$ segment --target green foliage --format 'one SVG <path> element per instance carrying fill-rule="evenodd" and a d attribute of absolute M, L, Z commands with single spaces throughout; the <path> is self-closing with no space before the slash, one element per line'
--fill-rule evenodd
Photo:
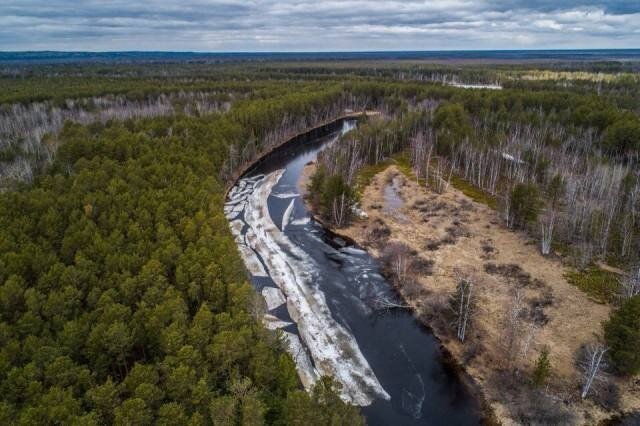
<path fill-rule="evenodd" d="M 334 103 L 337 91 L 329 90 L 302 94 L 294 92 L 280 98 L 244 102 L 225 115 L 197 117 L 178 116 L 126 122 L 90 128 L 68 123 L 59 137 L 64 143 L 55 164 L 29 187 L 0 195 L 0 416 L 3 424 L 225 424 L 284 424 L 292 397 L 302 391 L 293 364 L 275 333 L 265 330 L 248 311 L 253 294 L 223 211 L 224 185 L 219 178 L 231 144 L 240 144 L 252 134 L 266 134 L 275 122 L 274 117 L 300 117 Z M 319 399 L 308 399 L 309 424 L 318 424 L 317 416 L 325 416 Z M 342 402 L 334 398 L 331 410 L 349 410 Z M 342 183 L 333 181 L 328 187 L 334 192 Z"/>
<path fill-rule="evenodd" d="M 289 394 L 287 401 L 287 408 L 285 411 L 285 424 L 293 426 L 307 426 L 311 424 L 321 426 L 355 426 L 364 425 L 364 420 L 359 414 L 357 408 L 343 404 L 337 394 L 339 388 L 337 383 L 328 377 L 322 377 L 317 383 L 310 396 L 306 392 L 299 391 Z"/>
<path fill-rule="evenodd" d="M 608 321 L 604 324 L 605 339 L 607 344 L 610 348 L 610 357 L 615 368 L 621 373 L 627 375 L 637 375 L 640 371 L 640 296 L 636 296 L 625 301 L 617 310 L 613 311 Z"/>
<path fill-rule="evenodd" d="M 327 219 L 335 223 L 336 219 L 334 216 L 334 204 L 342 202 L 342 197 L 344 197 L 344 202 L 346 206 L 345 212 L 346 216 L 344 220 L 348 220 L 350 212 L 350 206 L 357 200 L 357 195 L 354 189 L 345 182 L 344 178 L 340 175 L 328 175 L 323 166 L 317 168 L 310 181 L 309 190 L 310 195 L 314 203 L 318 205 L 323 216 Z"/>
<path fill-rule="evenodd" d="M 344 180 L 341 175 L 335 175 L 327 177 L 321 188 L 320 196 L 321 204 L 326 211 L 329 211 L 334 201 L 344 195 L 347 199 L 349 204 L 351 203 L 354 197 L 353 192 L 349 185 Z"/>
<path fill-rule="evenodd" d="M 549 201 L 552 208 L 557 208 L 561 202 L 566 190 L 566 185 L 563 178 L 560 174 L 556 174 L 550 180 L 546 190 Z"/>
<path fill-rule="evenodd" d="M 551 364 L 549 358 L 549 353 L 547 348 L 543 348 L 536 362 L 532 375 L 532 382 L 535 387 L 540 387 L 544 385 L 547 381 L 550 375 L 551 371 Z"/>
<path fill-rule="evenodd" d="M 451 176 L 451 183 L 453 187 L 459 190 L 472 199 L 477 202 L 484 204 L 493 209 L 498 209 L 498 203 L 497 199 L 484 191 L 473 185 L 464 179 L 457 176 Z"/>
<path fill-rule="evenodd" d="M 537 186 L 533 184 L 517 184 L 511 192 L 509 202 L 510 204 L 509 213 L 512 218 L 514 226 L 523 228 L 527 225 L 536 221 L 540 210 L 540 203 L 539 192 Z"/>
<path fill-rule="evenodd" d="M 635 115 L 629 115 L 617 121 L 607 128 L 606 135 L 604 141 L 606 147 L 611 151 L 618 153 L 627 153 L 638 152 L 640 149 L 640 119 Z"/>
<path fill-rule="evenodd" d="M 437 131 L 438 139 L 437 152 L 442 155 L 446 155 L 452 153 L 457 145 L 465 139 L 470 137 L 473 133 L 473 129 L 470 116 L 462 104 L 454 103 L 444 103 L 437 108 L 434 115 L 433 124 Z"/>
<path fill-rule="evenodd" d="M 619 287 L 619 276 L 613 272 L 607 271 L 595 266 L 581 270 L 568 272 L 565 276 L 569 282 L 579 288 L 594 300 L 600 303 L 609 303 L 613 302 L 617 294 Z"/>

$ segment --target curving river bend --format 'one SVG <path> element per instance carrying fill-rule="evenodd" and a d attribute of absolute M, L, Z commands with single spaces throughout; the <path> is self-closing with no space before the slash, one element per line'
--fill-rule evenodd
<path fill-rule="evenodd" d="M 303 386 L 309 389 L 320 375 L 332 375 L 342 386 L 341 395 L 346 401 L 360 405 L 369 425 L 475 425 L 480 423 L 479 406 L 452 372 L 445 367 L 437 340 L 419 324 L 409 312 L 399 310 L 382 312 L 373 309 L 374 300 L 381 295 L 391 298 L 396 297 L 390 286 L 380 274 L 378 264 L 366 252 L 353 247 L 347 247 L 312 220 L 300 196 L 297 185 L 305 164 L 315 159 L 318 151 L 355 126 L 355 121 L 345 120 L 305 138 L 294 141 L 268 155 L 259 162 L 237 182 L 228 195 L 225 211 L 245 263 L 252 276 L 252 283 L 265 299 L 268 311 L 264 318 L 266 327 L 282 330 L 289 351 L 296 362 Z"/>

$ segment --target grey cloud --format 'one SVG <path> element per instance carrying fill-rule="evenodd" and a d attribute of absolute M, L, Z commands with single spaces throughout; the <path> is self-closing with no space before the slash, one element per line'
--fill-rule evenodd
<path fill-rule="evenodd" d="M 606 1 L 596 0 L 592 1 L 580 0 L 564 0 L 560 1 L 554 0 L 535 0 L 531 1 L 523 0 L 499 0 L 495 3 L 498 8 L 505 10 L 522 9 L 534 10 L 544 12 L 551 12 L 559 10 L 582 8 L 596 8 L 601 9 L 610 14 L 630 14 L 640 12 L 640 3 L 636 0 L 620 0 Z"/>
<path fill-rule="evenodd" d="M 149 0 L 138 3 L 120 0 L 108 2 L 91 0 L 81 2 L 65 0 L 4 0 L 0 5 L 0 50 L 188 50 L 211 51 L 308 50 L 463 49 L 605 47 L 640 47 L 640 1 L 569 0 L 565 1 L 485 0 L 395 1 L 387 0 L 299 1 L 252 0 L 248 1 L 184 0 L 180 2 L 164 0 Z"/>

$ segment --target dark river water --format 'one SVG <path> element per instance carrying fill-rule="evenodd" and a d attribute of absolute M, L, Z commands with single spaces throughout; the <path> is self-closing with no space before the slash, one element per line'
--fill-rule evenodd
<path fill-rule="evenodd" d="M 345 399 L 363 406 L 362 411 L 369 425 L 476 425 L 481 423 L 478 405 L 475 399 L 446 366 L 437 340 L 417 322 L 410 312 L 402 310 L 378 311 L 373 302 L 380 294 L 394 299 L 394 293 L 379 271 L 379 265 L 365 252 L 353 247 L 340 247 L 321 226 L 313 221 L 298 194 L 297 183 L 305 165 L 316 158 L 317 152 L 353 126 L 355 122 L 344 122 L 340 128 L 324 136 L 299 141 L 273 153 L 259 163 L 236 184 L 237 188 L 232 190 L 226 212 L 250 270 L 255 272 L 252 280 L 258 291 L 282 294 L 286 303 L 272 303 L 268 313 L 270 322 L 302 345 L 289 347 L 301 371 L 307 368 L 306 378 L 331 372 L 342 385 Z"/>

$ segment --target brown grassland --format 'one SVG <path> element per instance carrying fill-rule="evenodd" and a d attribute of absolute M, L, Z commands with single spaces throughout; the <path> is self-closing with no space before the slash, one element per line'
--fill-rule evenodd
<path fill-rule="evenodd" d="M 594 397 L 583 401 L 579 398 L 582 375 L 577 361 L 582 345 L 595 340 L 601 331 L 601 325 L 608 317 L 611 306 L 594 300 L 566 280 L 571 270 L 558 254 L 542 257 L 536 244 L 524 234 L 506 228 L 498 212 L 466 195 L 452 185 L 441 195 L 412 180 L 405 167 L 391 165 L 368 177 L 366 186 L 361 189 L 361 206 L 369 218 L 355 220 L 337 232 L 351 238 L 377 258 L 384 259 L 386 250 L 395 244 L 401 244 L 408 249 L 413 259 L 412 264 L 427 265 L 413 272 L 410 279 L 395 283 L 398 291 L 424 324 L 430 327 L 457 362 L 461 364 L 482 390 L 497 419 L 504 425 L 519 424 L 538 404 L 546 421 L 575 424 L 596 424 L 618 413 L 640 409 L 640 382 L 609 377 L 609 386 L 602 386 Z M 473 276 L 476 306 L 468 334 L 463 345 L 456 337 L 448 304 L 461 272 Z M 549 350 L 552 374 L 543 389 L 533 389 L 530 376 L 542 348 Z M 507 317 L 514 304 L 516 289 L 521 295 L 522 312 L 517 345 L 509 347 Z M 303 192 L 314 167 L 307 165 L 300 187 Z M 551 417 L 550 411 L 558 411 L 558 417 Z M 546 403 L 535 403 L 536 395 Z"/>

